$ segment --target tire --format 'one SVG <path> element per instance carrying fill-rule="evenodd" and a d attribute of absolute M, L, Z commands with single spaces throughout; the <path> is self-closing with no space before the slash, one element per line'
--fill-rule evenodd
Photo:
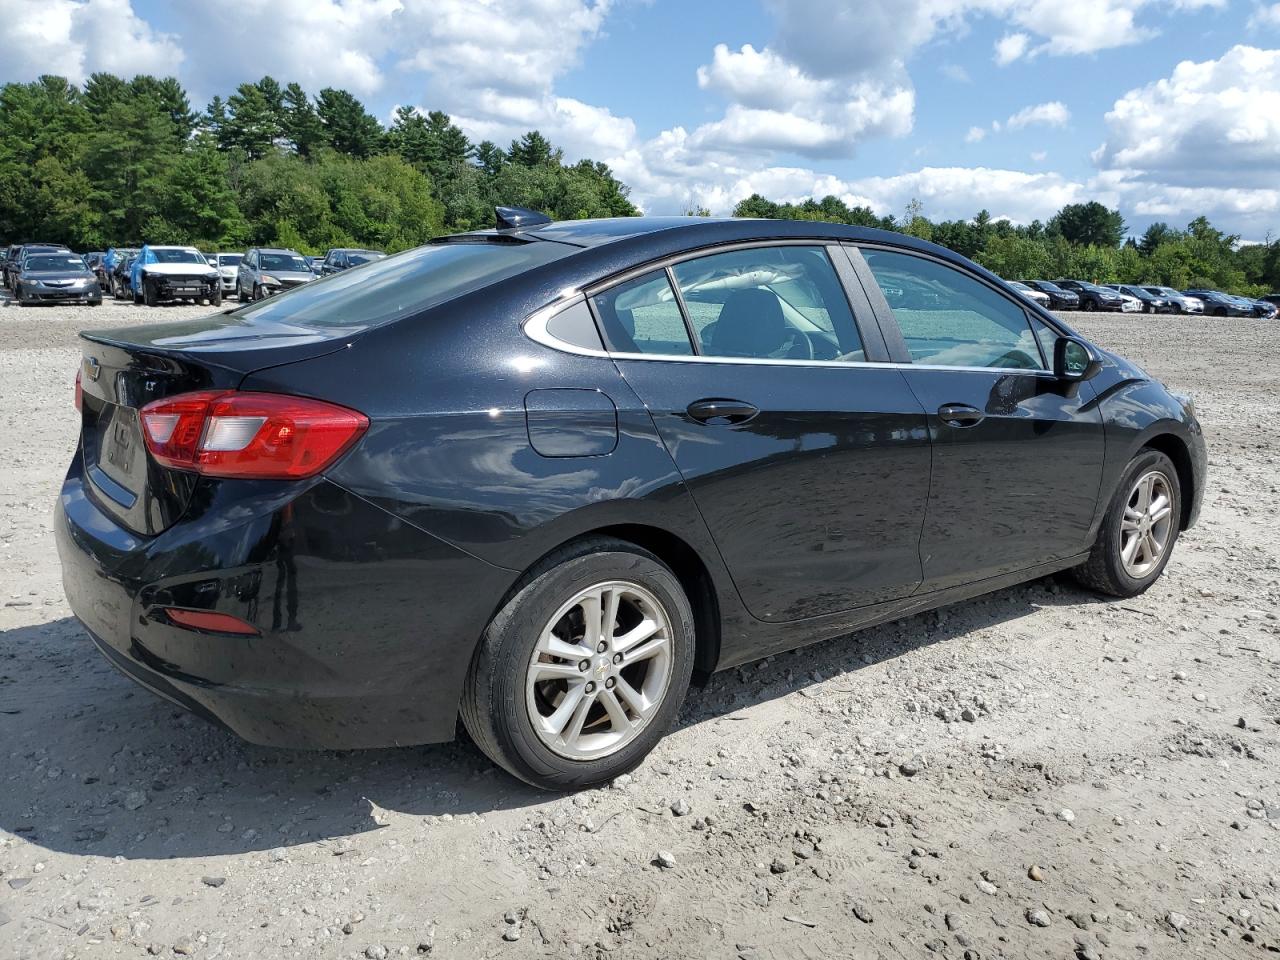
<path fill-rule="evenodd" d="M 1080 302 L 1079 310 L 1086 312 L 1096 309 L 1090 302 L 1082 299 Z"/>
<path fill-rule="evenodd" d="M 1180 530 L 1182 501 L 1178 474 L 1171 460 L 1159 451 L 1146 448 L 1137 455 L 1126 470 L 1113 496 L 1088 560 L 1071 572 L 1082 585 L 1101 593 L 1118 597 L 1132 597 L 1144 592 L 1159 578 L 1171 556 Z M 1127 567 L 1122 558 L 1122 551 L 1128 541 L 1123 530 L 1127 510 L 1136 493 L 1139 482 L 1152 475 L 1160 476 L 1168 501 L 1168 524 L 1164 531 L 1163 546 L 1154 562 L 1146 570 Z M 1160 524 L 1156 524 L 1151 531 L 1159 541 Z M 1140 551 L 1134 554 L 1135 562 L 1143 555 Z"/>
<path fill-rule="evenodd" d="M 1224 308 L 1219 307 L 1212 311 L 1212 315 L 1216 317 L 1220 317 L 1224 318 L 1228 316 L 1228 311 Z"/>
<path fill-rule="evenodd" d="M 142 299 L 146 306 L 153 307 L 157 305 L 157 295 L 155 285 L 143 278 L 142 283 Z"/>
<path fill-rule="evenodd" d="M 264 294 L 260 285 L 255 283 L 252 290 L 252 301 L 257 302 L 263 299 Z"/>
<path fill-rule="evenodd" d="M 236 291 L 236 298 L 238 302 L 242 303 L 249 302 L 240 283 L 237 280 Z"/>
<path fill-rule="evenodd" d="M 460 706 L 462 721 L 474 741 L 489 758 L 513 775 L 536 787 L 552 790 L 574 790 L 606 783 L 638 766 L 675 721 L 689 684 L 694 656 L 695 634 L 691 607 L 674 573 L 651 553 L 623 541 L 595 537 L 559 551 L 532 568 L 488 626 L 472 660 Z M 621 667 L 610 667 L 619 654 L 609 650 L 574 663 L 575 652 L 565 656 L 538 653 L 541 639 L 554 623 L 568 626 L 572 640 L 572 617 L 581 622 L 586 609 L 569 605 L 580 593 L 613 589 L 622 595 L 615 627 L 625 633 L 638 617 L 666 622 L 664 629 L 631 649 L 658 647 L 659 654 Z M 654 705 L 642 723 L 624 727 L 619 744 L 608 744 L 618 727 L 605 709 L 606 691 L 619 690 L 624 683 L 630 691 L 639 685 Z M 604 731 L 560 739 L 534 727 L 533 712 L 546 717 L 565 705 L 575 684 L 584 691 L 574 703 L 590 703 L 584 716 L 588 728 Z M 582 670 L 581 676 L 543 681 L 545 686 L 535 688 L 532 678 L 535 661 L 545 667 Z M 608 691 L 611 702 L 623 709 L 624 718 L 635 724 L 630 697 Z M 570 710 L 561 732 L 574 728 L 577 708 Z M 614 678 L 613 670 L 629 671 Z"/>
<path fill-rule="evenodd" d="M 93 299 L 88 301 L 88 305 L 91 307 L 101 307 L 104 301 L 100 298 L 97 299 Z"/>
<path fill-rule="evenodd" d="M 220 307 L 222 304 L 222 293 L 220 285 L 208 300 L 210 304 L 215 307 Z"/>

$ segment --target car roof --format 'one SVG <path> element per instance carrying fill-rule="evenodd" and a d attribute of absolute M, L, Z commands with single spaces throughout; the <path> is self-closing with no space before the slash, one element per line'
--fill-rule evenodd
<path fill-rule="evenodd" d="M 302 256 L 298 251 L 288 248 L 258 247 L 257 250 L 262 253 L 283 253 L 292 254 L 298 256 Z"/>

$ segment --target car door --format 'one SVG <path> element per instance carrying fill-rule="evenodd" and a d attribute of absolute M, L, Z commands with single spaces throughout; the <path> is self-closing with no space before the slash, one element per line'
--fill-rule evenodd
<path fill-rule="evenodd" d="M 918 542 L 928 494 L 930 459 L 926 417 L 899 370 L 888 364 L 884 343 L 843 248 L 815 243 L 747 246 L 688 258 L 625 280 L 593 297 L 592 304 L 620 371 L 648 407 L 661 437 L 692 493 L 748 610 L 759 619 L 778 622 L 820 616 L 911 594 L 921 581 Z"/>
<path fill-rule="evenodd" d="M 920 546 L 924 580 L 921 591 L 940 589 L 1075 556 L 1088 549 L 1088 536 L 1099 496 L 1105 444 L 1103 422 L 1090 384 L 1064 385 L 1051 374 L 1052 344 L 1059 334 L 1005 291 L 978 275 L 922 253 L 864 245 L 861 251 L 875 287 L 868 293 L 881 316 L 888 347 L 927 414 L 933 450 L 931 490 Z"/>

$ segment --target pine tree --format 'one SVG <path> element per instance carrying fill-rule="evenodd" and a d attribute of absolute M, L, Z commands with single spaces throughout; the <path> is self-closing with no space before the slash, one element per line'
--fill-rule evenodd
<path fill-rule="evenodd" d="M 347 91 L 324 87 L 318 95 L 316 109 L 326 136 L 331 146 L 338 152 L 357 157 L 369 157 L 381 151 L 385 140 L 385 134 L 378 120 L 366 111 L 362 103 Z"/>
<path fill-rule="evenodd" d="M 298 83 L 289 83 L 283 95 L 283 135 L 297 153 L 305 157 L 311 156 L 314 151 L 324 143 L 325 135 L 319 116 L 303 88 Z"/>

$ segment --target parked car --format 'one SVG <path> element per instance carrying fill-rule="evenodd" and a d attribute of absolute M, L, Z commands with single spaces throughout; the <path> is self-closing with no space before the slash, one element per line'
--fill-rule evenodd
<path fill-rule="evenodd" d="M 105 253 L 101 265 L 95 272 L 104 290 L 116 296 L 116 288 L 114 275 L 116 267 L 121 259 L 126 259 L 137 254 L 137 248 L 111 247 Z"/>
<path fill-rule="evenodd" d="M 460 719 L 481 749 L 511 773 L 543 788 L 569 789 L 607 782 L 638 765 L 676 719 L 691 677 L 1065 569 L 1099 592 L 1129 597 L 1148 589 L 1168 563 L 1179 533 L 1196 522 L 1206 478 L 1205 444 L 1193 405 L 951 251 L 908 236 L 831 223 L 662 217 L 553 223 L 534 213 L 502 210 L 498 229 L 448 237 L 325 281 L 212 318 L 81 335 L 81 439 L 56 505 L 55 532 L 68 602 L 108 659 L 138 682 L 257 743 L 325 748 L 375 747 L 451 740 Z"/>
<path fill-rule="evenodd" d="M 1063 288 L 1077 293 L 1080 299 L 1079 309 L 1083 311 L 1130 311 L 1140 308 L 1131 303 L 1126 307 L 1125 296 L 1116 291 L 1085 281 L 1066 279 L 1061 279 L 1055 282 Z"/>
<path fill-rule="evenodd" d="M 1280 293 L 1271 293 L 1258 298 L 1259 299 L 1277 306 L 1280 307 Z"/>
<path fill-rule="evenodd" d="M 3 261 L 0 261 L 0 281 L 5 289 L 10 289 L 9 270 L 9 265 L 16 262 L 17 256 L 21 248 L 21 244 L 12 244 L 6 248 Z"/>
<path fill-rule="evenodd" d="M 181 299 L 221 306 L 222 292 L 218 271 L 212 268 L 203 254 L 195 247 L 144 244 L 131 269 L 131 286 L 134 302 L 154 306 L 161 302 Z"/>
<path fill-rule="evenodd" d="M 316 275 L 309 269 L 302 255 L 293 250 L 277 248 L 253 248 L 247 252 L 238 267 L 236 286 L 237 298 L 241 301 L 256 301 L 316 279 Z"/>
<path fill-rule="evenodd" d="M 1263 319 L 1272 319 L 1276 317 L 1280 309 L 1277 305 L 1264 299 L 1258 299 L 1250 298 L 1250 301 L 1253 305 L 1253 316 Z"/>
<path fill-rule="evenodd" d="M 137 258 L 137 253 L 130 253 L 119 256 L 111 274 L 111 292 L 114 299 L 123 300 L 133 299 L 132 282 L 132 267 Z"/>
<path fill-rule="evenodd" d="M 1196 297 L 1204 303 L 1204 314 L 1221 317 L 1250 317 L 1254 315 L 1254 309 L 1251 303 L 1247 302 L 1242 299 L 1221 291 L 1205 289 L 1193 289 L 1184 291 L 1185 295 Z"/>
<path fill-rule="evenodd" d="M 23 267 L 24 259 L 30 255 L 40 253 L 70 253 L 69 249 L 64 245 L 53 243 L 25 243 L 10 248 L 10 255 L 5 264 L 5 286 L 13 290 L 17 276 Z"/>
<path fill-rule="evenodd" d="M 1008 285 L 1020 294 L 1035 303 L 1048 309 L 1051 303 L 1051 298 L 1048 293 L 1039 290 L 1031 287 L 1019 281 L 1007 281 Z"/>
<path fill-rule="evenodd" d="M 93 306 L 101 306 L 102 292 L 93 273 L 80 255 L 68 251 L 58 252 L 34 251 L 26 255 L 14 281 L 14 298 L 20 306 L 57 302 L 83 302 Z"/>
<path fill-rule="evenodd" d="M 386 254 L 380 251 L 354 248 L 335 248 L 329 250 L 320 265 L 321 276 L 344 271 L 349 268 L 385 258 Z"/>
<path fill-rule="evenodd" d="M 1142 288 L 1155 296 L 1168 300 L 1172 306 L 1173 312 L 1185 314 L 1202 314 L 1204 310 L 1204 302 L 1195 297 L 1188 296 L 1170 287 L 1164 286 L 1146 286 Z"/>
<path fill-rule="evenodd" d="M 1120 284 L 1105 284 L 1104 286 L 1131 297 L 1138 301 L 1142 312 L 1151 313 L 1167 313 L 1174 312 L 1174 304 L 1168 298 L 1153 294 L 1144 288 L 1136 285 Z"/>
<path fill-rule="evenodd" d="M 218 271 L 223 295 L 228 296 L 235 292 L 237 272 L 244 255 L 240 253 L 218 253 L 211 256 Z"/>
<path fill-rule="evenodd" d="M 1037 280 L 1024 280 L 1020 281 L 1033 289 L 1046 293 L 1050 299 L 1050 308 L 1054 310 L 1079 310 L 1080 298 L 1076 292 L 1064 289 L 1051 281 Z"/>
<path fill-rule="evenodd" d="M 95 277 L 97 267 L 105 256 L 105 251 L 93 251 L 88 253 L 84 254 L 84 259 L 90 270 L 95 272 Z"/>

